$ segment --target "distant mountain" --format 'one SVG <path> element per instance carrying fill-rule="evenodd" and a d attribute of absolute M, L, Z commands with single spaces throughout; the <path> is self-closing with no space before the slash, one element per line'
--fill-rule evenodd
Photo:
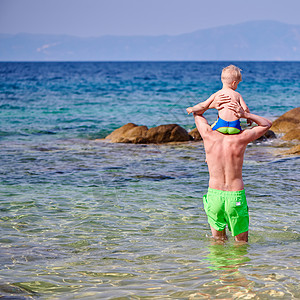
<path fill-rule="evenodd" d="M 290 25 L 273 21 L 254 21 L 235 25 L 230 25 L 208 29 L 200 30 L 190 33 L 173 36 L 166 35 L 158 36 L 105 36 L 89 38 L 83 38 L 65 35 L 15 34 L 17 35 L 0 34 L 0 61 L 150 61 L 181 61 L 238 60 L 261 60 L 265 61 L 300 60 L 300 25 Z"/>

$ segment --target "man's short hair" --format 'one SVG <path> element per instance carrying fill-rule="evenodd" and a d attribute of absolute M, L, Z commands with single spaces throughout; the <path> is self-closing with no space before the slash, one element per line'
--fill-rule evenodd
<path fill-rule="evenodd" d="M 241 69 L 233 65 L 230 65 L 226 67 L 222 70 L 221 78 L 222 82 L 228 83 L 229 84 L 233 82 L 234 81 L 238 81 L 238 82 L 242 81 Z"/>

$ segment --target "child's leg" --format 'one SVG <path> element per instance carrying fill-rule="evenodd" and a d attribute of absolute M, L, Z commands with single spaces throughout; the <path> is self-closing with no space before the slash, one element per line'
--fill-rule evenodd
<path fill-rule="evenodd" d="M 241 130 L 237 128 L 232 127 L 228 127 L 227 132 L 228 130 L 228 134 L 237 134 L 241 132 Z"/>

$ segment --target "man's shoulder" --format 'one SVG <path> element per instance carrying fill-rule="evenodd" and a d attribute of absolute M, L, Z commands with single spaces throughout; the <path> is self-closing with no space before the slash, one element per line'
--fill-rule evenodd
<path fill-rule="evenodd" d="M 240 132 L 240 133 L 232 135 L 230 135 L 232 142 L 241 143 L 247 145 L 250 141 L 252 133 L 252 130 L 250 129 L 245 129 Z"/>

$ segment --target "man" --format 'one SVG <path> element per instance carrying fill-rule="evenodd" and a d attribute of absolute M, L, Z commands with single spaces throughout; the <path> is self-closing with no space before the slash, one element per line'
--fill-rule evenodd
<path fill-rule="evenodd" d="M 239 103 L 231 101 L 227 107 L 235 112 L 236 117 L 248 119 L 256 123 L 258 126 L 245 130 L 238 134 L 230 135 L 223 134 L 217 131 L 213 131 L 211 127 L 201 113 L 194 113 L 195 122 L 198 130 L 203 139 L 210 178 L 208 192 L 203 198 L 204 206 L 214 239 L 227 239 L 225 230 L 226 224 L 234 237 L 236 241 L 248 242 L 248 231 L 249 221 L 248 208 L 246 200 L 242 173 L 243 159 L 247 144 L 262 136 L 271 127 L 272 123 L 267 119 L 244 111 Z M 220 99 L 221 103 L 228 103 L 228 99 Z"/>

